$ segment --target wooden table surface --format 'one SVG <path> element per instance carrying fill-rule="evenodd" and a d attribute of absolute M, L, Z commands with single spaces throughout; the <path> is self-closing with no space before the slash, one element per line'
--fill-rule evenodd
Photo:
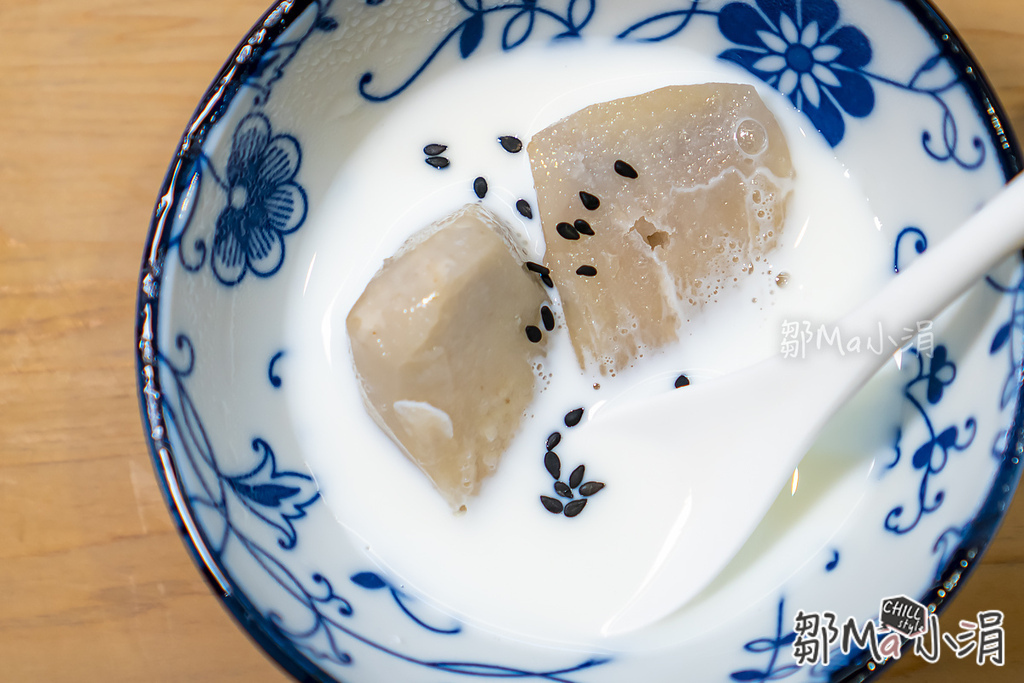
<path fill-rule="evenodd" d="M 139 421 L 134 377 L 133 332 L 137 270 L 157 192 L 180 135 L 202 93 L 239 40 L 264 9 L 266 0 L 0 0 L 0 681 L 284 681 L 286 677 L 254 647 L 210 593 L 175 532 L 156 483 Z M 906 683 L 973 680 L 1024 681 L 1024 502 L 1017 500 L 986 558 L 942 620 L 949 627 L 983 609 L 1002 609 L 1006 615 L 1007 666 L 978 668 L 972 660 L 956 661 L 948 651 L 935 666 L 912 656 L 898 663 L 884 680 Z M 994 84 L 1017 131 L 1024 131 L 1024 3 L 1019 0 L 937 0 L 936 4 L 959 29 Z"/>

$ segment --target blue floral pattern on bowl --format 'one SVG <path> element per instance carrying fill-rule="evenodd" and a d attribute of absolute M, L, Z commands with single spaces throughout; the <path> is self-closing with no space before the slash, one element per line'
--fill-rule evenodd
<path fill-rule="evenodd" d="M 285 249 L 284 237 L 300 228 L 306 217 L 307 203 L 305 191 L 295 180 L 301 163 L 301 149 L 297 140 L 291 135 L 273 135 L 269 119 L 264 114 L 252 113 L 240 122 L 234 133 L 231 152 L 223 180 L 217 179 L 227 198 L 226 205 L 217 218 L 213 240 L 212 263 L 213 272 L 222 283 L 232 285 L 239 283 L 248 271 L 260 277 L 269 277 L 279 270 L 284 261 Z"/>
<path fill-rule="evenodd" d="M 845 135 L 844 114 L 863 119 L 873 111 L 875 103 L 874 91 L 867 78 L 858 71 L 868 65 L 872 57 L 871 45 L 865 34 L 853 25 L 839 25 L 840 11 L 832 0 L 810 2 L 758 0 L 755 6 L 737 2 L 724 6 L 719 15 L 718 22 L 722 35 L 743 48 L 734 48 L 721 53 L 721 58 L 735 62 L 786 95 L 810 120 L 832 146 L 837 145 Z"/>
<path fill-rule="evenodd" d="M 302 264 L 287 257 L 323 194 L 309 168 L 325 165 L 310 122 L 289 109 L 303 70 L 351 38 L 342 30 L 378 13 L 401 11 L 399 0 L 336 3 L 331 0 L 278 2 L 255 27 L 206 97 L 167 176 L 141 277 L 138 314 L 139 386 L 147 435 L 168 501 L 195 558 L 256 641 L 297 678 L 316 681 L 433 680 L 440 674 L 459 681 L 510 678 L 577 683 L 628 680 L 647 666 L 626 646 L 572 652 L 498 636 L 474 624 L 460 622 L 403 590 L 401 582 L 360 555 L 344 554 L 338 529 L 292 436 L 265 414 L 279 415 L 292 351 L 273 331 L 250 339 L 257 361 L 225 347 L 206 321 L 231 319 L 224 306 L 274 307 L 274 293 Z M 625 44 L 689 44 L 699 34 L 710 56 L 781 92 L 830 146 L 857 163 L 854 139 L 863 144 L 888 98 L 903 98 L 907 128 L 921 131 L 909 148 L 921 173 L 945 173 L 977 189 L 978 201 L 1018 169 L 1016 144 L 998 120 L 998 105 L 942 20 L 924 2 L 838 2 L 834 0 L 653 0 L 631 5 L 603 0 L 453 0 L 449 20 L 432 38 L 424 28 L 406 71 L 371 53 L 350 80 L 334 85 L 361 106 L 387 108 L 414 90 L 432 69 L 554 42 L 568 46 L 604 36 Z M 940 607 L 985 548 L 1021 473 L 1013 453 L 1020 421 L 1017 403 L 1024 352 L 1023 277 L 1016 270 L 986 284 L 994 312 L 982 331 L 997 380 L 989 398 L 956 374 L 974 354 L 951 327 L 938 325 L 939 342 L 932 356 L 907 348 L 901 390 L 911 430 L 900 436 L 884 476 L 869 484 L 872 503 L 859 512 L 864 532 L 837 534 L 821 563 L 805 569 L 713 635 L 727 641 L 736 658 L 718 662 L 700 661 L 700 652 L 670 647 L 654 667 L 676 671 L 682 660 L 712 680 L 820 680 L 875 668 L 863 654 L 854 654 L 823 670 L 793 664 L 790 613 L 836 588 L 866 563 L 870 533 L 899 538 L 918 565 L 927 565 L 924 579 L 906 589 Z M 878 61 L 879 46 L 892 37 L 870 10 L 896 17 L 917 41 L 898 70 Z M 255 402 L 253 421 L 203 394 L 212 385 L 228 385 L 225 367 L 236 362 L 240 383 L 233 400 Z M 907 258 L 899 246 L 910 237 L 918 254 L 943 233 L 924 218 L 894 237 L 896 271 Z M 962 464 L 992 471 L 981 492 L 968 493 L 954 472 Z M 912 438 L 913 456 L 903 459 L 902 450 Z M 997 120 L 977 116 L 991 106 Z"/>

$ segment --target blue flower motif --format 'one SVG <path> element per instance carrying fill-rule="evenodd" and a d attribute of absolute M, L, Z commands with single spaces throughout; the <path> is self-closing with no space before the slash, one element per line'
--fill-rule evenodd
<path fill-rule="evenodd" d="M 951 425 L 940 432 L 930 416 L 927 405 L 939 405 L 945 392 L 956 380 L 957 370 L 945 345 L 937 345 L 930 358 L 914 347 L 908 351 L 909 356 L 918 360 L 917 375 L 906 383 L 904 389 L 905 398 L 919 415 L 929 435 L 915 451 L 911 459 L 911 466 L 922 473 L 918 489 L 916 511 L 911 521 L 901 524 L 905 510 L 903 504 L 890 509 L 883 524 L 887 530 L 898 535 L 907 534 L 915 528 L 923 517 L 938 510 L 945 498 L 945 492 L 941 490 L 933 492 L 930 486 L 932 477 L 943 472 L 952 453 L 966 451 L 972 444 L 977 433 L 977 420 L 973 417 L 968 417 L 963 426 Z M 898 430 L 894 446 L 895 458 L 887 469 L 892 469 L 898 465 L 902 457 L 902 430 Z M 919 384 L 924 386 L 924 401 L 918 397 Z"/>
<path fill-rule="evenodd" d="M 224 480 L 239 498 L 240 502 L 253 514 L 280 531 L 284 536 L 278 541 L 282 548 L 290 549 L 296 546 L 297 534 L 292 521 L 306 517 L 305 508 L 317 501 L 319 497 L 319 489 L 311 476 L 302 473 L 278 470 L 275 456 L 269 444 L 262 439 L 257 438 L 252 443 L 253 451 L 263 454 L 260 463 L 250 472 L 234 477 L 225 476 Z"/>
<path fill-rule="evenodd" d="M 946 345 L 939 345 L 933 352 L 929 369 L 923 376 L 927 383 L 926 395 L 928 402 L 934 405 L 938 404 L 941 400 L 945 389 L 951 385 L 956 377 L 956 367 L 949 359 Z"/>
<path fill-rule="evenodd" d="M 872 59 L 871 45 L 864 33 L 851 25 L 839 26 L 839 10 L 834 0 L 755 0 L 756 7 L 736 1 L 725 6 L 719 14 L 719 27 L 723 35 L 732 42 L 747 47 L 726 50 L 719 57 L 734 62 L 782 92 L 810 119 L 832 147 L 838 145 L 845 135 L 844 111 L 851 116 L 861 118 L 868 116 L 874 109 L 875 97 L 869 81 L 861 71 Z"/>
<path fill-rule="evenodd" d="M 218 216 L 214 233 L 212 267 L 217 279 L 227 285 L 238 284 L 250 270 L 259 277 L 268 277 L 279 271 L 284 259 L 284 236 L 298 229 L 306 219 L 307 199 L 304 189 L 294 181 L 301 162 L 301 149 L 296 139 L 289 135 L 273 135 L 269 119 L 259 112 L 244 117 L 235 130 L 223 185 L 228 197 L 227 205 Z"/>
<path fill-rule="evenodd" d="M 744 650 L 753 654 L 770 653 L 770 660 L 764 670 L 750 669 L 735 671 L 730 674 L 730 680 L 742 683 L 762 683 L 790 677 L 802 668 L 795 664 L 777 665 L 780 653 L 788 652 L 797 638 L 797 633 L 793 631 L 786 632 L 784 624 L 784 609 L 785 597 L 779 600 L 776 622 L 776 633 L 772 636 L 757 639 L 744 644 Z"/>

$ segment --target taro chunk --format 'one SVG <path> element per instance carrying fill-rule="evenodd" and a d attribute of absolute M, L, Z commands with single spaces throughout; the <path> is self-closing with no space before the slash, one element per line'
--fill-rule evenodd
<path fill-rule="evenodd" d="M 493 473 L 535 394 L 535 363 L 544 346 L 528 339 L 525 328 L 538 326 L 545 294 L 535 275 L 525 268 L 522 256 L 509 230 L 492 214 L 472 204 L 414 236 L 375 275 L 348 315 L 347 326 L 354 361 L 369 414 L 427 476 L 455 511 L 463 510 L 485 477 Z"/>
<path fill-rule="evenodd" d="M 625 99 L 593 105 L 553 124 L 533 137 L 529 151 L 547 249 L 545 260 L 562 298 L 565 319 L 581 366 L 611 373 L 628 366 L 646 349 L 654 349 L 677 340 L 681 321 L 713 299 L 722 282 L 729 282 L 774 247 L 783 223 L 794 174 L 787 143 L 777 122 L 752 87 L 727 83 L 669 87 Z"/>

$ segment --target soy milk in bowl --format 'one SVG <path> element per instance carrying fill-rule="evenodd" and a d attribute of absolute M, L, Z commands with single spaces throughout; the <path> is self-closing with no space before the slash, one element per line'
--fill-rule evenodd
<path fill-rule="evenodd" d="M 671 389 L 680 374 L 697 379 L 724 373 L 774 352 L 787 315 L 823 316 L 859 301 L 889 276 L 885 266 L 891 246 L 876 227 L 867 199 L 824 143 L 806 134 L 792 108 L 764 89 L 792 157 L 792 188 L 784 198 L 785 223 L 764 229 L 779 246 L 749 262 L 708 271 L 700 305 L 671 301 L 679 338 L 665 348 L 640 348 L 627 362 L 581 367 L 567 331 L 561 279 L 546 291 L 556 325 L 545 330 L 537 300 L 533 319 L 522 320 L 516 331 L 526 341 L 527 326 L 544 330 L 534 361 L 537 389 L 494 473 L 457 516 L 366 412 L 344 321 L 374 275 L 419 230 L 468 204 L 484 207 L 512 230 L 523 249 L 523 278 L 530 278 L 529 264 L 545 265 L 555 247 L 544 233 L 527 147 L 540 131 L 578 108 L 681 83 L 752 83 L 738 71 L 679 50 L 610 44 L 584 51 L 550 48 L 522 52 L 464 69 L 414 98 L 381 124 L 335 181 L 324 212 L 310 227 L 325 233 L 316 243 L 317 257 L 288 326 L 307 366 L 288 393 L 290 410 L 314 418 L 305 445 L 325 502 L 379 563 L 402 578 L 407 589 L 428 596 L 459 616 L 526 637 L 550 638 L 580 644 L 600 643 L 602 628 L 638 588 L 659 554 L 677 505 L 672 495 L 653 495 L 659 483 L 622 453 L 572 453 L 567 414 L 582 407 L 587 418 L 604 403 Z M 553 488 L 582 464 L 585 478 L 605 484 L 597 495 L 562 498 Z M 547 511 L 540 496 L 571 503 L 586 499 L 586 509 L 571 519 Z M 560 454 L 565 476 L 554 477 L 545 465 L 548 439 L 564 431 L 565 443 L 550 450 Z M 655 54 L 670 63 L 687 65 L 637 81 L 635 74 Z M 422 149 L 441 140 L 450 166 L 438 170 L 425 161 Z M 522 72 L 558 74 L 526 90 L 508 88 Z M 464 354 L 478 353 L 480 331 L 459 329 Z M 595 571 L 551 572 L 551 558 L 563 557 Z M 522 141 L 523 149 L 512 153 L 500 143 L 507 135 Z M 489 83 L 487 90 L 467 99 L 467 83 Z M 838 242 L 857 257 L 834 259 Z M 494 591 L 494 585 L 522 585 L 523 591 Z M 577 203 L 582 218 L 601 215 Z M 341 223 L 364 226 L 359 231 L 337 230 Z M 565 81 L 575 84 L 571 94 L 562 94 Z M 532 272 L 540 287 L 545 272 Z M 480 177 L 488 189 L 479 197 Z M 523 200 L 533 217 L 522 215 Z"/>

